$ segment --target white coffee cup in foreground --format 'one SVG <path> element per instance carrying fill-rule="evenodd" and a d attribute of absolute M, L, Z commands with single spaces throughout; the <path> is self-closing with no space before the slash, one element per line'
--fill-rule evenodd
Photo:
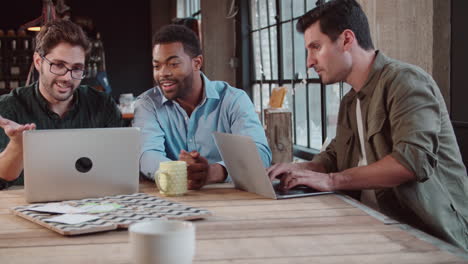
<path fill-rule="evenodd" d="M 169 220 L 161 219 L 137 223 L 130 225 L 129 229 L 130 241 L 133 262 L 139 264 L 166 264 L 170 263 L 187 264 L 191 264 L 195 253 L 195 227 L 192 223 L 187 221 Z"/>

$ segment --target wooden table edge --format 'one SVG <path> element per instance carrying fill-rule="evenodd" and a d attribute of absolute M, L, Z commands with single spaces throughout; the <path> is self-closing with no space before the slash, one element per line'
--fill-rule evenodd
<path fill-rule="evenodd" d="M 335 195 L 344 201 L 362 210 L 371 216 L 375 218 L 380 221 L 386 225 L 390 225 L 395 226 L 413 235 L 419 239 L 429 243 L 443 251 L 447 251 L 455 255 L 464 259 L 468 260 L 468 253 L 459 248 L 440 239 L 424 232 L 407 224 L 400 222 L 369 207 L 347 195 L 340 193 L 335 193 Z"/>

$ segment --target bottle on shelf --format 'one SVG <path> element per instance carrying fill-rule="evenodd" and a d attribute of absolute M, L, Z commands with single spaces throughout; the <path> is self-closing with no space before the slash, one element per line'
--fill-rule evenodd
<path fill-rule="evenodd" d="M 25 30 L 20 30 L 16 31 L 11 29 L 5 35 L 3 30 L 0 30 L 0 94 L 4 94 L 10 90 L 25 85 L 30 66 L 32 62 L 32 37 L 27 34 Z"/>
<path fill-rule="evenodd" d="M 20 86 L 24 85 L 25 81 L 27 78 L 29 71 L 30 66 L 32 62 L 32 52 L 31 48 L 32 38 L 28 36 L 25 30 L 19 30 L 17 34 L 18 38 L 18 62 L 20 70 Z"/>

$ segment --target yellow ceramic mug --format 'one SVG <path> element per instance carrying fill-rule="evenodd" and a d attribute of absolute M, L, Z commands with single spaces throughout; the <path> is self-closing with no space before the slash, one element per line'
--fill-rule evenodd
<path fill-rule="evenodd" d="M 161 161 L 159 169 L 155 174 L 155 181 L 161 194 L 167 196 L 179 196 L 184 195 L 187 191 L 187 166 L 185 161 L 167 161 L 162 163 Z"/>

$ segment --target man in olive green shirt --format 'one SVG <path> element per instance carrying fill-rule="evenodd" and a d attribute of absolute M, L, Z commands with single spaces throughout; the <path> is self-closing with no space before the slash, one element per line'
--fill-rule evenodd
<path fill-rule="evenodd" d="M 88 39 L 80 27 L 69 21 L 57 20 L 44 25 L 36 38 L 36 48 L 33 59 L 34 65 L 39 74 L 39 81 L 32 85 L 15 89 L 11 93 L 0 97 L 0 128 L 0 156 L 0 190 L 15 184 L 23 184 L 23 159 L 22 132 L 26 130 L 39 129 L 117 127 L 122 125 L 121 113 L 112 98 L 105 94 L 89 87 L 79 85 L 85 74 L 85 56 L 90 46 Z"/>
<path fill-rule="evenodd" d="M 287 189 L 300 185 L 306 185 L 323 191 L 346 190 L 362 190 L 361 201 L 387 214 L 413 225 L 468 251 L 468 179 L 445 104 L 438 87 L 431 77 L 418 67 L 394 60 L 375 50 L 372 43 L 367 19 L 360 6 L 355 0 L 333 0 L 310 11 L 297 22 L 298 31 L 303 33 L 308 54 L 307 61 L 309 67 L 314 68 L 325 84 L 345 81 L 354 88 L 345 95 L 340 105 L 336 137 L 327 148 L 310 162 L 291 164 L 277 164 L 268 169 L 270 179 L 281 177 L 282 185 Z"/>

